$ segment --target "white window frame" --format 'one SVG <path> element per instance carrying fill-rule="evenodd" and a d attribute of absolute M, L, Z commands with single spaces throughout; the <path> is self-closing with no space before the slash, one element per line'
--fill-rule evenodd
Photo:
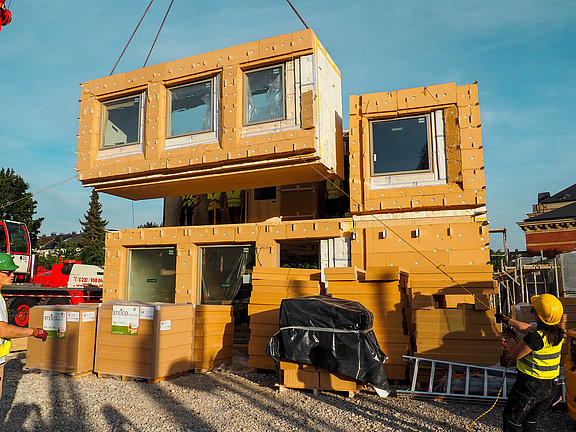
<path fill-rule="evenodd" d="M 425 172 L 402 172 L 386 174 L 373 174 L 373 157 L 374 159 L 372 124 L 381 120 L 374 120 L 370 121 L 370 162 L 371 166 L 370 189 L 388 189 L 395 188 L 447 184 L 446 152 L 445 145 L 444 115 L 443 110 L 437 110 L 428 114 L 429 134 L 430 138 L 429 145 L 430 170 Z"/>
<path fill-rule="evenodd" d="M 168 88 L 167 107 L 166 138 L 164 148 L 166 150 L 174 149 L 203 144 L 218 142 L 219 138 L 219 125 L 220 121 L 219 117 L 220 95 L 220 76 L 217 75 L 207 79 L 191 82 Z M 193 132 L 186 134 L 174 136 L 169 136 L 171 117 L 171 89 L 182 87 L 194 84 L 198 84 L 210 81 L 212 84 L 212 130 L 207 131 Z"/>
<path fill-rule="evenodd" d="M 145 120 L 144 122 L 145 113 L 146 91 L 139 93 L 120 97 L 104 101 L 101 104 L 101 113 L 100 136 L 99 149 L 97 158 L 99 160 L 140 154 L 143 153 L 144 131 Z M 105 132 L 107 120 L 106 110 L 106 104 L 113 102 L 121 101 L 123 99 L 139 97 L 140 101 L 139 114 L 139 142 L 123 144 L 107 147 L 103 147 L 103 143 L 105 138 Z"/>

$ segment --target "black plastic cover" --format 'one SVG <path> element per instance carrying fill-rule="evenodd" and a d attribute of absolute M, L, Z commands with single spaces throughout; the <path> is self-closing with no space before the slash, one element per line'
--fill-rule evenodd
<path fill-rule="evenodd" d="M 311 296 L 282 300 L 280 308 L 280 330 L 270 340 L 265 352 L 279 362 L 281 358 L 289 361 L 318 366 L 323 368 L 363 382 L 367 382 L 379 387 L 388 386 L 383 364 L 388 358 L 380 348 L 372 328 L 373 324 L 373 314 L 358 302 L 324 296 Z"/>

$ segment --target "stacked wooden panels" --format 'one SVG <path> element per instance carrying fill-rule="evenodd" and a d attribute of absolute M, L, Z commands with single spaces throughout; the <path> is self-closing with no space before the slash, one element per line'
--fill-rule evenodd
<path fill-rule="evenodd" d="M 248 350 L 250 367 L 261 369 L 276 370 L 275 362 L 265 352 L 266 347 L 272 335 L 279 330 L 279 309 L 282 299 L 321 294 L 320 279 L 320 271 L 314 270 L 286 268 L 260 267 L 253 270 L 252 291 L 248 312 L 250 319 L 250 338 Z"/>
<path fill-rule="evenodd" d="M 234 327 L 232 311 L 232 306 L 228 305 L 196 305 L 196 320 L 194 346 L 194 368 L 201 371 L 214 368 L 224 363 L 231 363 L 233 359 L 233 349 Z"/>
<path fill-rule="evenodd" d="M 280 367 L 282 375 L 282 385 L 289 388 L 322 390 L 341 391 L 355 392 L 360 391 L 363 387 L 363 383 L 348 377 L 343 376 L 339 374 L 331 373 L 320 367 L 315 366 L 289 362 L 280 362 Z"/>
<path fill-rule="evenodd" d="M 576 329 L 576 297 L 562 297 L 560 299 L 563 305 L 564 310 L 564 314 L 561 321 L 561 324 L 567 335 L 569 330 Z M 568 343 L 565 343 L 563 349 L 563 353 L 567 354 L 569 350 Z M 576 358 L 575 361 L 576 364 Z"/>
<path fill-rule="evenodd" d="M 101 375 L 112 375 L 126 377 L 144 378 L 153 381 L 175 375 L 193 369 L 193 354 L 195 304 L 182 304 L 127 302 L 117 300 L 102 303 L 98 318 L 98 328 L 94 371 Z"/>
<path fill-rule="evenodd" d="M 26 362 L 27 368 L 67 373 L 73 375 L 81 375 L 93 371 L 98 305 L 47 305 L 33 307 L 30 312 L 30 327 L 45 328 L 48 333 L 48 338 L 44 343 L 39 339 L 29 338 Z"/>
<path fill-rule="evenodd" d="M 495 321 L 493 314 L 489 309 L 492 303 L 492 294 L 496 294 L 492 276 L 492 267 L 488 265 L 471 265 L 469 266 L 443 266 L 442 270 L 452 277 L 454 281 L 434 267 L 417 267 L 412 269 L 410 276 L 410 291 L 412 296 L 413 318 L 415 341 L 415 356 L 440 360 L 489 366 L 498 363 L 501 352 L 500 337 L 500 327 Z"/>
<path fill-rule="evenodd" d="M 327 294 L 337 298 L 347 299 L 359 302 L 374 314 L 374 332 L 381 348 L 389 358 L 384 366 L 388 379 L 406 379 L 406 367 L 402 356 L 410 353 L 411 347 L 409 328 L 410 316 L 409 300 L 407 293 L 408 273 L 397 267 L 390 266 L 388 267 L 369 267 L 365 272 L 354 268 L 328 268 L 324 269 L 327 282 Z"/>

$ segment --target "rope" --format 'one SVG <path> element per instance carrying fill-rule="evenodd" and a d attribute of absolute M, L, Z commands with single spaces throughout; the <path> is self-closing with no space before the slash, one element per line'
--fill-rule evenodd
<path fill-rule="evenodd" d="M 291 0 L 286 0 L 287 2 L 298 17 L 301 21 L 307 30 L 309 27 L 298 12 L 295 8 L 290 1 Z"/>
<path fill-rule="evenodd" d="M 159 28 L 155 38 L 150 49 L 145 61 L 143 67 L 145 67 L 151 54 L 157 40 L 165 22 L 172 6 L 175 0 L 171 0 L 171 2 L 167 10 L 163 20 Z"/>
<path fill-rule="evenodd" d="M 126 50 L 131 42 L 135 34 L 149 10 L 154 0 L 151 0 L 149 4 L 133 32 L 123 50 L 115 64 L 110 74 L 108 75 L 112 75 L 124 54 Z"/>
<path fill-rule="evenodd" d="M 26 194 L 22 197 L 15 201 L 9 203 L 0 207 L 0 210 L 4 208 L 15 204 L 25 199 L 30 198 L 40 193 L 50 189 L 64 183 L 76 178 L 78 177 L 76 175 L 74 176 L 50 186 L 33 193 L 30 193 Z"/>

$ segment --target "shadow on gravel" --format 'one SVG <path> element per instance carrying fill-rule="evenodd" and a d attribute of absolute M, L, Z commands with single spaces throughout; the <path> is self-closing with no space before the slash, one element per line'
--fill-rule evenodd
<path fill-rule="evenodd" d="M 143 432 L 143 430 L 136 427 L 133 423 L 114 408 L 110 405 L 106 405 L 101 408 L 101 410 L 111 430 L 115 432 L 129 432 L 127 431 L 136 432 Z"/>

